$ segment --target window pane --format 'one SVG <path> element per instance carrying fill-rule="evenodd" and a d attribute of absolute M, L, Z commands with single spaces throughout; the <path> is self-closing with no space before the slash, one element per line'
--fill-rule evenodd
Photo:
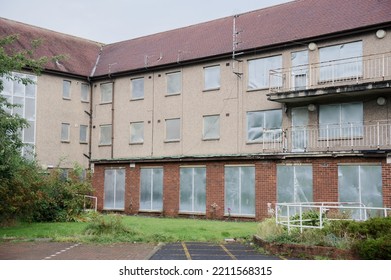
<path fill-rule="evenodd" d="M 239 207 L 239 202 L 240 196 L 239 189 L 240 175 L 240 171 L 239 167 L 225 167 L 225 213 L 238 213 L 240 212 Z"/>
<path fill-rule="evenodd" d="M 140 123 L 131 123 L 131 128 L 130 143 L 143 143 L 144 139 L 144 123 L 142 122 L 138 122 Z"/>
<path fill-rule="evenodd" d="M 28 120 L 35 120 L 35 99 L 27 98 L 25 98 L 25 118 Z"/>
<path fill-rule="evenodd" d="M 80 142 L 83 143 L 87 143 L 88 127 L 87 125 L 80 125 Z"/>
<path fill-rule="evenodd" d="M 89 94 L 90 88 L 88 84 L 84 83 L 82 83 L 81 86 L 81 101 L 83 101 L 88 102 L 89 100 Z"/>
<path fill-rule="evenodd" d="M 192 208 L 193 198 L 193 169 L 191 168 L 181 168 L 180 171 L 180 211 L 184 211 L 189 212 L 193 210 Z"/>
<path fill-rule="evenodd" d="M 167 74 L 167 94 L 179 94 L 181 91 L 182 86 L 181 77 L 181 72 L 175 72 L 177 73 L 173 73 Z"/>
<path fill-rule="evenodd" d="M 336 79 L 346 78 L 360 76 L 362 75 L 362 42 L 356 42 L 321 48 L 319 49 L 319 53 L 321 65 L 320 74 L 320 81 L 332 81 Z"/>
<path fill-rule="evenodd" d="M 36 90 L 36 84 L 37 78 L 36 76 L 28 75 L 27 74 L 27 78 L 31 80 L 34 83 L 30 83 L 26 85 L 25 89 L 25 93 L 26 97 L 30 97 L 35 98 Z"/>
<path fill-rule="evenodd" d="M 140 99 L 144 97 L 144 78 L 138 78 L 140 79 L 135 79 L 131 80 L 132 86 L 132 94 L 131 99 Z"/>
<path fill-rule="evenodd" d="M 271 81 L 269 77 L 270 70 L 276 70 L 281 71 L 282 65 L 282 56 L 280 55 L 278 56 L 268 57 L 266 58 L 256 59 L 248 61 L 249 72 L 248 89 L 257 89 L 268 88 L 270 83 L 270 86 L 282 86 L 282 81 L 280 75 L 275 75 Z"/>
<path fill-rule="evenodd" d="M 105 83 L 107 84 L 102 84 L 100 85 L 101 93 L 101 103 L 108 103 L 112 102 L 112 83 Z"/>
<path fill-rule="evenodd" d="M 28 127 L 24 129 L 23 130 L 24 137 L 23 140 L 24 143 L 29 143 L 34 144 L 35 142 L 35 122 L 33 121 L 28 121 L 29 127 Z"/>
<path fill-rule="evenodd" d="M 115 171 L 113 170 L 105 170 L 104 187 L 104 208 L 107 209 L 114 209 L 114 189 Z"/>
<path fill-rule="evenodd" d="M 64 80 L 63 83 L 63 93 L 62 97 L 65 99 L 69 99 L 71 98 L 70 94 L 70 90 L 71 82 L 69 81 Z"/>
<path fill-rule="evenodd" d="M 180 140 L 180 119 L 168 119 L 170 120 L 166 120 L 166 140 Z"/>
<path fill-rule="evenodd" d="M 105 126 L 100 126 L 100 145 L 111 145 L 112 137 L 112 126 L 110 125 L 103 125 Z"/>
<path fill-rule="evenodd" d="M 66 123 L 62 123 L 61 128 L 61 140 L 64 141 L 69 141 L 69 131 L 70 125 Z"/>
<path fill-rule="evenodd" d="M 140 174 L 140 202 L 140 210 L 151 210 L 151 198 L 152 178 L 152 169 L 141 169 Z"/>
<path fill-rule="evenodd" d="M 163 208 L 163 169 L 161 168 L 154 168 L 153 171 L 153 182 L 152 201 L 152 205 L 151 210 L 157 211 L 161 211 Z"/>
<path fill-rule="evenodd" d="M 214 66 L 212 67 L 208 67 L 204 68 L 204 88 L 205 90 L 212 89 L 218 89 L 220 86 L 220 66 Z"/>
<path fill-rule="evenodd" d="M 198 168 L 194 168 L 194 211 L 196 212 L 200 212 L 205 213 L 206 211 L 206 168 L 200 167 Z"/>
<path fill-rule="evenodd" d="M 23 81 L 18 80 L 18 79 L 25 78 L 25 75 L 17 73 L 13 75 L 15 76 L 16 80 L 13 81 L 13 94 L 19 96 L 24 96 L 25 94 L 25 85 L 21 82 Z"/>
<path fill-rule="evenodd" d="M 219 134 L 220 130 L 220 126 L 219 121 L 220 117 L 217 115 L 215 116 L 206 116 L 202 119 L 204 119 L 204 124 L 203 139 L 217 139 L 221 136 Z"/>
<path fill-rule="evenodd" d="M 2 90 L 1 94 L 12 95 L 13 91 L 13 81 L 4 77 L 0 77 L 0 78 L 3 82 L 3 92 Z"/>
<path fill-rule="evenodd" d="M 240 214 L 253 215 L 255 214 L 255 167 L 241 167 L 240 170 L 241 170 L 240 174 L 241 178 L 240 193 L 241 199 L 240 210 Z"/>
<path fill-rule="evenodd" d="M 115 191 L 115 195 L 114 208 L 120 210 L 124 210 L 125 206 L 125 170 L 123 169 L 118 169 L 117 171 L 116 169 L 116 174 Z"/>
<path fill-rule="evenodd" d="M 264 118 L 264 113 L 260 111 L 256 112 L 248 112 L 247 115 L 247 140 L 250 141 L 258 141 L 262 139 L 263 135 L 263 130 L 265 121 Z"/>

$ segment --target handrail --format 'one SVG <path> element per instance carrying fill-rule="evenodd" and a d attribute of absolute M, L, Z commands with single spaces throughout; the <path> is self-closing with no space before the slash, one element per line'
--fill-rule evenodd
<path fill-rule="evenodd" d="M 301 233 L 304 228 L 316 228 L 320 229 L 323 228 L 325 220 L 354 220 L 365 221 L 370 217 L 369 212 L 373 211 L 377 211 L 377 214 L 381 214 L 386 218 L 391 212 L 391 208 L 379 207 L 367 207 L 365 204 L 357 202 L 306 202 L 301 203 L 275 203 L 275 216 L 276 224 L 280 224 L 287 227 L 289 232 L 293 226 L 294 227 L 300 228 Z M 327 217 L 327 215 L 332 209 L 343 210 L 345 215 L 347 210 L 352 211 L 352 216 L 344 218 Z M 317 214 L 317 219 L 303 219 L 304 209 L 308 209 Z M 308 222 L 312 220 L 313 225 L 303 224 L 303 222 Z M 354 211 L 359 211 L 358 215 L 354 217 Z M 296 216 L 293 220 L 292 217 L 298 215 L 298 220 Z M 285 216 L 280 212 L 286 212 Z"/>

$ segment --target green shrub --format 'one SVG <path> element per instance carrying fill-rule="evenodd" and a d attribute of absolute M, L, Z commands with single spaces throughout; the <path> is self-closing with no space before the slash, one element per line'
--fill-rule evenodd
<path fill-rule="evenodd" d="M 276 237 L 276 236 L 280 235 L 284 233 L 284 227 L 278 224 L 276 224 L 276 222 L 274 218 L 268 218 L 259 223 L 257 230 L 257 235 L 264 240 L 269 241 Z"/>
<path fill-rule="evenodd" d="M 90 235 L 98 235 L 96 236 L 104 235 L 108 235 L 117 236 L 125 234 L 133 234 L 135 233 L 125 226 L 122 221 L 122 216 L 113 214 L 106 215 L 98 214 L 92 218 L 90 223 L 87 226 L 85 230 L 85 234 Z"/>
<path fill-rule="evenodd" d="M 391 260 L 391 234 L 374 239 L 370 238 L 366 239 L 357 241 L 353 244 L 352 249 L 361 259 L 370 260 Z"/>

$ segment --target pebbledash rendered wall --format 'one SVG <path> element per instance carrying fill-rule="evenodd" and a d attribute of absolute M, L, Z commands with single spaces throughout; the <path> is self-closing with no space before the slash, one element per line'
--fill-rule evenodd
<path fill-rule="evenodd" d="M 185 216 L 195 216 L 199 218 L 216 219 L 229 219 L 224 213 L 224 206 L 225 188 L 224 171 L 226 165 L 255 165 L 255 217 L 231 216 L 232 219 L 253 220 L 261 220 L 268 217 L 268 202 L 273 208 L 277 200 L 277 165 L 312 165 L 313 197 L 313 202 L 338 202 L 338 166 L 347 164 L 356 165 L 381 165 L 382 179 L 382 185 L 383 207 L 391 207 L 391 164 L 386 163 L 385 158 L 344 157 L 339 158 L 325 157 L 324 158 L 290 159 L 273 159 L 222 161 L 172 162 L 142 163 L 130 164 L 125 162 L 116 164 L 103 164 L 95 163 L 93 181 L 95 188 L 95 194 L 98 198 L 98 210 L 104 211 L 103 205 L 104 201 L 104 177 L 106 169 L 115 168 L 125 168 L 125 208 L 123 213 L 130 214 L 158 215 L 172 217 Z M 188 167 L 193 165 L 206 167 L 206 211 L 204 215 L 183 214 L 179 212 L 180 194 L 180 167 L 184 166 Z M 144 167 L 162 167 L 164 171 L 163 180 L 163 212 L 139 212 L 140 196 L 140 169 Z"/>

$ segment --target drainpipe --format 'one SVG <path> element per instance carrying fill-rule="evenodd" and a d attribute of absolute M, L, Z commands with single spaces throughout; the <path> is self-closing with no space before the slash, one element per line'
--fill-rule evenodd
<path fill-rule="evenodd" d="M 114 120 L 115 112 L 114 104 L 115 100 L 114 87 L 115 82 L 113 80 L 112 83 L 112 105 L 111 112 L 112 110 L 111 119 L 112 128 L 111 133 L 111 159 L 115 158 L 114 157 L 114 124 L 115 118 Z"/>
<path fill-rule="evenodd" d="M 90 171 L 91 169 L 92 150 L 92 135 L 93 117 L 93 84 L 90 78 L 91 77 L 88 77 L 88 81 L 90 88 L 90 94 L 89 99 L 90 103 L 89 120 L 89 132 L 88 149 L 89 167 Z"/>

